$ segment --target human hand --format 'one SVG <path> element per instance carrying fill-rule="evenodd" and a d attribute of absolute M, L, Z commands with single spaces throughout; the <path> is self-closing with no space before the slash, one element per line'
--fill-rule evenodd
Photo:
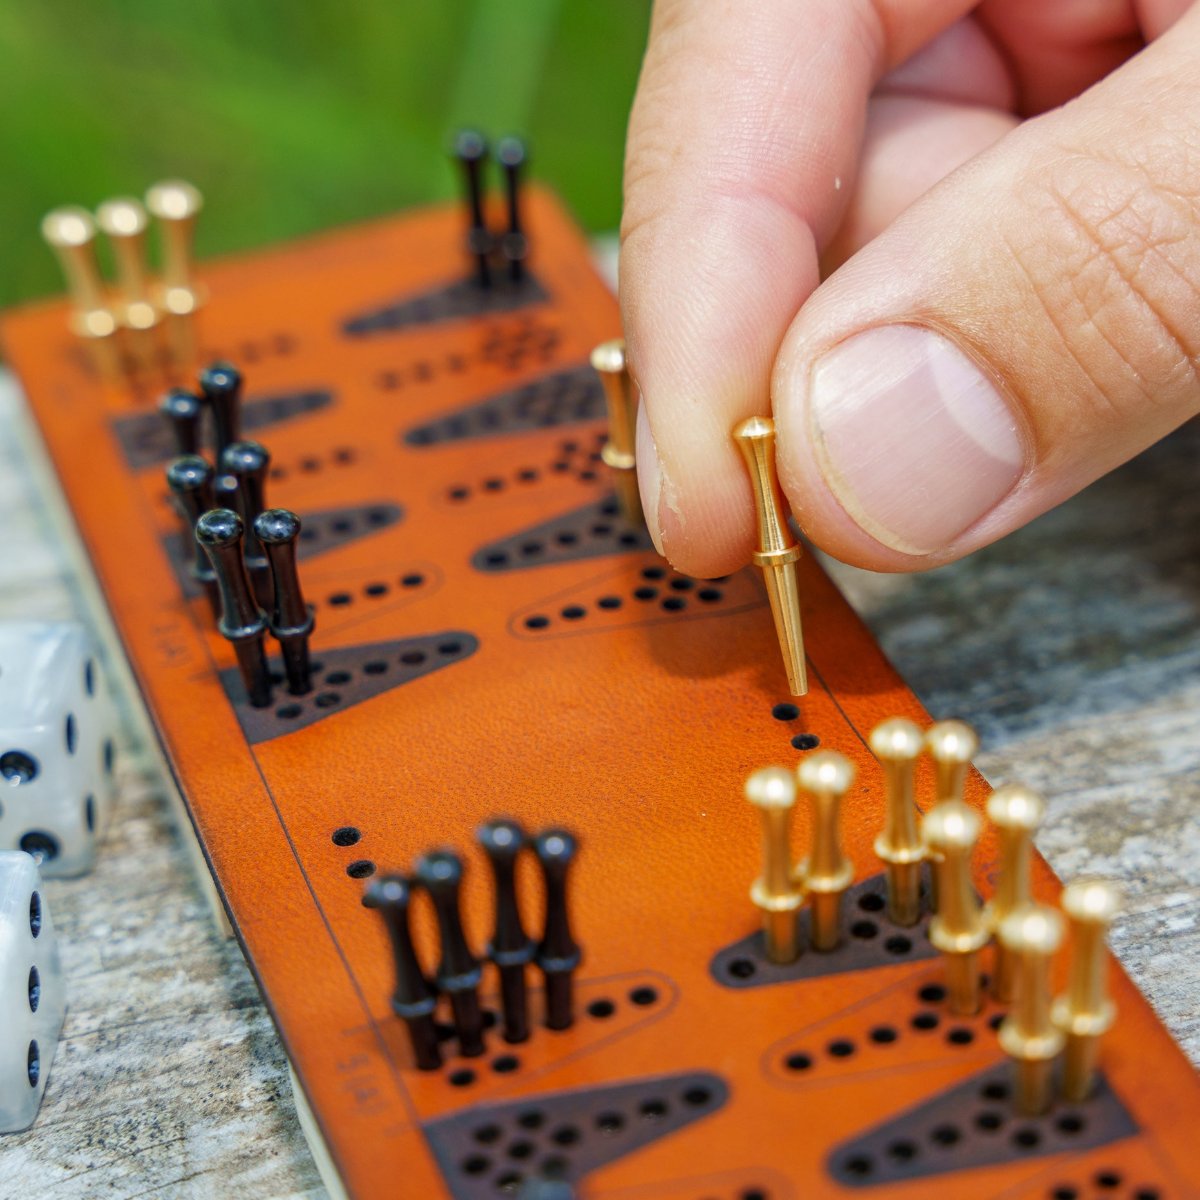
<path fill-rule="evenodd" d="M 755 522 L 746 473 L 729 434 L 739 419 L 774 410 L 781 483 L 807 536 L 841 559 L 879 570 L 914 570 L 951 561 L 1022 525 L 1160 438 L 1200 410 L 1200 7 L 1171 0 L 658 0 L 628 139 L 619 288 L 631 369 L 641 392 L 637 456 L 644 511 L 656 543 L 678 569 L 701 576 L 724 575 L 749 559 Z"/>

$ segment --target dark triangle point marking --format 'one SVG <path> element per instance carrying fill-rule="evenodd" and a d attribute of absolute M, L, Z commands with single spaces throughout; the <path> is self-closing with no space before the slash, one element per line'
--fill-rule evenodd
<path fill-rule="evenodd" d="M 341 331 L 348 336 L 359 337 L 392 333 L 408 328 L 490 314 L 513 312 L 530 305 L 546 303 L 550 295 L 533 275 L 526 273 L 519 282 L 497 279 L 492 287 L 483 289 L 473 277 L 467 278 L 361 312 L 343 321 Z"/>
<path fill-rule="evenodd" d="M 282 685 L 282 667 L 278 657 L 270 661 L 275 688 L 271 705 L 261 709 L 250 707 L 239 671 L 228 668 L 220 673 L 221 684 L 232 702 L 246 738 L 253 745 L 307 727 L 358 704 L 470 657 L 480 646 L 476 636 L 463 631 L 447 631 L 417 637 L 313 652 L 313 690 L 303 697 L 291 696 Z"/>

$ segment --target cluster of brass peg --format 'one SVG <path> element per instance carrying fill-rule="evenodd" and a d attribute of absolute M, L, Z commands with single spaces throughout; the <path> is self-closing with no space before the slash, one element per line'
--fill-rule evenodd
<path fill-rule="evenodd" d="M 798 917 L 807 900 L 811 911 L 810 947 L 817 952 L 833 951 L 841 937 L 842 897 L 854 878 L 853 867 L 841 848 L 839 813 L 841 801 L 854 780 L 854 767 L 846 757 L 834 751 L 820 751 L 805 758 L 795 774 L 782 767 L 767 767 L 752 773 L 745 786 L 746 797 L 760 812 L 763 837 L 763 872 L 750 889 L 751 900 L 762 913 L 766 953 L 773 962 L 790 963 L 802 952 Z M 790 828 L 799 785 L 809 796 L 812 835 L 809 855 L 796 865 L 792 863 Z"/>
<path fill-rule="evenodd" d="M 904 926 L 920 919 L 920 863 L 926 859 L 932 867 L 930 938 L 945 962 L 948 1008 L 960 1015 L 976 1014 L 982 1003 L 981 954 L 994 938 L 991 988 L 994 1001 L 1011 1006 L 998 1034 L 1016 1069 L 1015 1105 L 1025 1114 L 1043 1113 L 1053 1100 L 1056 1062 L 1062 1056 L 1061 1094 L 1072 1102 L 1085 1099 L 1093 1087 L 1100 1038 L 1113 1022 L 1114 1008 L 1107 995 L 1105 934 L 1120 905 L 1119 892 L 1110 884 L 1096 880 L 1070 884 L 1061 895 L 1065 922 L 1057 910 L 1034 901 L 1031 886 L 1032 839 L 1046 812 L 1042 798 L 1026 787 L 1011 784 L 994 790 L 986 803 L 986 815 L 997 835 L 1000 868 L 994 895 L 982 905 L 972 883 L 971 860 L 984 827 L 982 817 L 962 799 L 966 773 L 979 744 L 971 727 L 956 721 L 937 722 L 925 734 L 912 722 L 898 717 L 879 724 L 869 742 L 884 771 L 886 794 L 885 824 L 874 848 L 886 867 L 889 918 Z M 918 827 L 914 793 L 914 770 L 921 754 L 928 754 L 934 765 L 935 800 Z M 1050 971 L 1069 924 L 1074 946 L 1068 990 L 1052 1003 Z"/>
<path fill-rule="evenodd" d="M 194 315 L 203 302 L 203 293 L 193 277 L 192 248 L 196 219 L 203 205 L 199 191 L 183 181 L 166 181 L 149 188 L 144 202 L 127 196 L 103 202 L 94 214 L 79 206 L 58 207 L 46 215 L 41 225 L 43 237 L 57 256 L 65 276 L 71 302 L 70 329 L 91 347 L 98 370 L 111 381 L 125 369 L 140 370 L 160 362 L 165 354 L 169 363 L 186 369 L 195 357 Z M 111 289 L 101 274 L 96 254 L 97 231 L 104 232 L 113 250 L 117 278 Z M 150 275 L 146 244 L 151 216 L 159 225 L 162 269 L 157 280 Z M 166 335 L 165 347 L 160 345 L 156 335 L 161 329 Z"/>

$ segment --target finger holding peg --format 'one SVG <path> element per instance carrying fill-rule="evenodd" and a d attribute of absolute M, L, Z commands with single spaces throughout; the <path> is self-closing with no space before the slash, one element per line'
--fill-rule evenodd
<path fill-rule="evenodd" d="M 973 810 L 960 800 L 942 800 L 925 816 L 922 826 L 924 841 L 932 856 L 938 881 L 938 909 L 930 923 L 929 935 L 932 943 L 943 954 L 947 975 L 948 1002 L 951 1012 L 960 1015 L 973 1015 L 980 1007 L 979 952 L 988 940 L 988 929 L 971 881 L 971 857 L 980 834 L 981 820 Z"/>
<path fill-rule="evenodd" d="M 793 879 L 790 845 L 790 827 L 796 800 L 796 786 L 792 773 L 783 767 L 766 767 L 753 772 L 745 783 L 745 797 L 759 811 L 762 827 L 762 873 L 751 886 L 750 899 L 761 910 L 767 957 L 773 962 L 783 964 L 795 961 L 800 953 L 798 914 L 804 899 L 804 891 Z"/>
<path fill-rule="evenodd" d="M 1113 1025 L 1117 1011 L 1107 992 L 1107 931 L 1121 908 L 1122 895 L 1116 885 L 1100 880 L 1081 880 L 1068 885 L 1062 894 L 1061 905 L 1070 925 L 1072 949 L 1068 990 L 1055 1001 L 1051 1018 L 1067 1038 L 1062 1085 L 1064 1097 L 1071 1101 L 1083 1101 L 1093 1088 L 1102 1035 Z"/>
<path fill-rule="evenodd" d="M 626 520 L 638 525 L 643 523 L 636 471 L 635 446 L 635 426 L 636 406 L 633 398 L 631 380 L 627 368 L 624 339 L 618 338 L 600 344 L 592 351 L 590 362 L 600 378 L 604 389 L 609 425 L 608 438 L 601 450 L 602 459 L 614 473 L 619 503 Z"/>
<path fill-rule="evenodd" d="M 108 237 L 115 255 L 119 301 L 116 308 L 119 323 L 129 330 L 140 333 L 151 330 L 158 322 L 158 314 L 151 297 L 146 257 L 146 233 L 148 222 L 146 211 L 138 200 L 127 196 L 106 201 L 97 209 L 96 218 L 98 226 Z"/>
<path fill-rule="evenodd" d="M 66 281 L 71 301 L 70 328 L 77 336 L 91 340 L 110 338 L 115 332 L 117 327 L 116 319 L 108 305 L 95 254 L 96 225 L 92 215 L 85 209 L 74 205 L 53 209 L 43 219 L 41 229 L 43 237 L 58 259 Z"/>
<path fill-rule="evenodd" d="M 985 918 L 991 930 L 997 930 L 1010 913 L 1032 901 L 1030 881 L 1032 839 L 1044 816 L 1045 804 L 1038 794 L 1020 785 L 1007 785 L 993 792 L 986 805 L 986 815 L 998 832 L 1000 841 L 999 880 L 996 892 L 986 909 Z M 997 938 L 992 986 L 996 1000 L 1007 1004 L 1013 999 L 1014 963 L 1003 940 Z"/>
<path fill-rule="evenodd" d="M 775 463 L 775 426 L 771 418 L 753 417 L 739 424 L 732 432 L 746 463 L 754 496 L 760 549 L 751 556 L 754 564 L 762 569 L 790 690 L 794 696 L 806 696 L 808 689 L 798 590 L 796 563 L 803 553 L 788 528 Z"/>
<path fill-rule="evenodd" d="M 1054 1061 L 1063 1048 L 1064 1036 L 1051 1019 L 1049 973 L 1053 958 L 1063 940 L 1064 924 L 1057 910 L 1031 902 L 1009 914 L 999 926 L 998 935 L 1015 962 L 1014 1006 L 999 1028 L 999 1041 L 1016 1065 L 1015 1103 L 1019 1111 L 1027 1116 L 1046 1112 L 1052 1098 L 1052 1073 Z"/>
<path fill-rule="evenodd" d="M 893 718 L 879 724 L 870 735 L 869 746 L 885 771 L 886 801 L 885 827 L 875 842 L 875 852 L 886 865 L 888 917 L 896 924 L 905 927 L 915 925 L 920 916 L 921 864 L 925 856 L 925 848 L 918 831 L 913 788 L 914 767 L 924 745 L 921 731 L 915 723 L 903 718 Z"/>
<path fill-rule="evenodd" d="M 855 769 L 846 757 L 834 751 L 821 751 L 805 758 L 797 772 L 800 786 L 810 794 L 812 840 L 809 854 L 796 873 L 807 892 L 812 913 L 811 942 L 814 950 L 827 952 L 837 946 L 841 932 L 842 896 L 853 880 L 854 868 L 842 851 L 840 836 L 840 804 L 854 779 Z"/>

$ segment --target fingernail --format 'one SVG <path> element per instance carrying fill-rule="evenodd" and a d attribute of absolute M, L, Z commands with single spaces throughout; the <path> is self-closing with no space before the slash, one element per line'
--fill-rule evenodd
<path fill-rule="evenodd" d="M 645 404 L 639 399 L 635 430 L 635 451 L 636 469 L 643 513 L 647 529 L 658 553 L 663 556 L 662 538 L 659 520 L 660 502 L 662 487 L 662 468 L 648 419 Z"/>
<path fill-rule="evenodd" d="M 872 537 L 896 551 L 926 556 L 946 547 L 994 508 L 1015 486 L 1024 468 L 1024 447 L 1013 411 L 991 379 L 951 341 L 931 330 L 909 325 L 892 325 L 859 332 L 818 359 L 810 376 L 809 411 L 820 463 L 829 487 L 852 518 Z"/>

